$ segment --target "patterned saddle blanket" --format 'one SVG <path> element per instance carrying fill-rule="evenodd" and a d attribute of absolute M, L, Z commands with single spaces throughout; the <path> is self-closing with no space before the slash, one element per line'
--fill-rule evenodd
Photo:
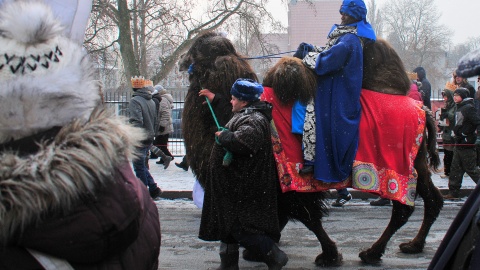
<path fill-rule="evenodd" d="M 359 129 L 359 144 L 352 170 L 352 175 L 343 181 L 335 183 L 327 183 L 314 179 L 312 175 L 299 175 L 298 171 L 302 167 L 301 163 L 288 162 L 282 148 L 280 139 L 275 131 L 275 126 L 272 120 L 272 141 L 274 145 L 274 155 L 276 160 L 280 183 L 283 192 L 295 191 L 300 192 L 316 192 L 349 187 L 358 190 L 375 194 L 408 205 L 414 205 L 416 192 L 417 176 L 414 167 L 414 162 L 423 138 L 426 118 L 421 103 L 406 96 L 390 95 L 363 89 L 361 95 L 362 112 Z"/>

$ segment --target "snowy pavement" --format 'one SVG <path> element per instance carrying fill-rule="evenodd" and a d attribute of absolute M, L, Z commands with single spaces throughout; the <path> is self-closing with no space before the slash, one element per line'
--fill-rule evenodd
<path fill-rule="evenodd" d="M 165 171 L 162 165 L 155 164 L 155 160 L 150 160 L 150 171 L 153 177 L 163 191 L 191 191 L 194 183 L 195 182 L 195 178 L 191 170 L 185 171 L 182 169 L 175 166 L 174 162 L 181 162 L 181 157 L 176 157 L 171 163 L 169 167 Z M 443 169 L 440 169 L 439 172 L 432 172 L 432 179 L 435 185 L 436 186 L 441 189 L 448 189 L 448 178 L 443 179 L 439 176 L 443 174 Z M 462 188 L 467 188 L 471 189 L 475 187 L 475 183 L 468 176 L 463 178 Z"/>

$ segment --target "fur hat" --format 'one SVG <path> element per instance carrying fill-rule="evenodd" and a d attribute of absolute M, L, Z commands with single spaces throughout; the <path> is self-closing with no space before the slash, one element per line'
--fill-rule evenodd
<path fill-rule="evenodd" d="M 469 91 L 465 88 L 458 88 L 454 91 L 454 95 L 457 95 L 461 97 L 463 99 L 461 100 L 468 98 L 469 96 Z"/>
<path fill-rule="evenodd" d="M 263 86 L 257 82 L 251 79 L 247 79 L 242 78 L 238 79 L 237 79 L 233 85 L 231 90 L 231 94 L 240 100 L 250 102 L 259 100 L 260 96 L 263 92 Z"/>
<path fill-rule="evenodd" d="M 86 119 L 101 100 L 98 82 L 94 79 L 90 62 L 87 57 L 86 53 L 78 43 L 64 36 L 64 28 L 54 15 L 50 7 L 41 1 L 35 1 L 17 0 L 0 3 L 0 54 L 4 57 L 0 57 L 0 83 L 0 142 L 12 139 L 19 139 L 56 126 L 62 126 L 74 119 Z"/>
<path fill-rule="evenodd" d="M 366 18 L 367 13 L 367 9 L 365 4 L 363 0 L 344 0 L 340 8 L 340 13 L 343 13 L 349 15 L 349 16 L 354 18 L 359 21 L 361 20 L 365 20 Z"/>

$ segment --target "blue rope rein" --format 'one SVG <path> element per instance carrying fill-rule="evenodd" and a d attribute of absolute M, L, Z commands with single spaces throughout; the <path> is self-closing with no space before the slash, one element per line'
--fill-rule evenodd
<path fill-rule="evenodd" d="M 297 52 L 295 51 L 287 51 L 289 52 L 284 52 L 273 54 L 266 55 L 260 56 L 250 57 L 244 58 L 240 58 L 243 59 L 247 60 L 262 59 L 279 58 L 282 58 L 277 55 L 288 54 L 293 52 Z"/>

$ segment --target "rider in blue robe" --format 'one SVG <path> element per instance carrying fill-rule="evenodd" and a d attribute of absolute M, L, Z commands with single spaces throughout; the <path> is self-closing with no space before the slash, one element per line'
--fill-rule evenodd
<path fill-rule="evenodd" d="M 367 9 L 363 0 L 344 0 L 340 9 L 343 23 L 334 25 L 329 34 L 329 40 L 324 48 L 317 48 L 309 44 L 302 43 L 297 51 L 302 50 L 307 52 L 303 59 L 304 63 L 315 71 L 318 76 L 318 86 L 312 109 L 307 105 L 307 112 L 304 129 L 304 137 L 305 155 L 306 161 L 310 159 L 314 166 L 314 177 L 319 180 L 327 182 L 339 182 L 344 180 L 350 175 L 358 144 L 358 129 L 361 111 L 360 100 L 363 73 L 362 69 L 363 63 L 363 43 L 375 41 L 375 34 L 371 26 L 366 20 Z M 309 138 L 312 143 L 315 147 L 309 147 Z M 310 132 L 309 127 L 315 130 Z M 313 152 L 308 155 L 309 150 Z"/>

